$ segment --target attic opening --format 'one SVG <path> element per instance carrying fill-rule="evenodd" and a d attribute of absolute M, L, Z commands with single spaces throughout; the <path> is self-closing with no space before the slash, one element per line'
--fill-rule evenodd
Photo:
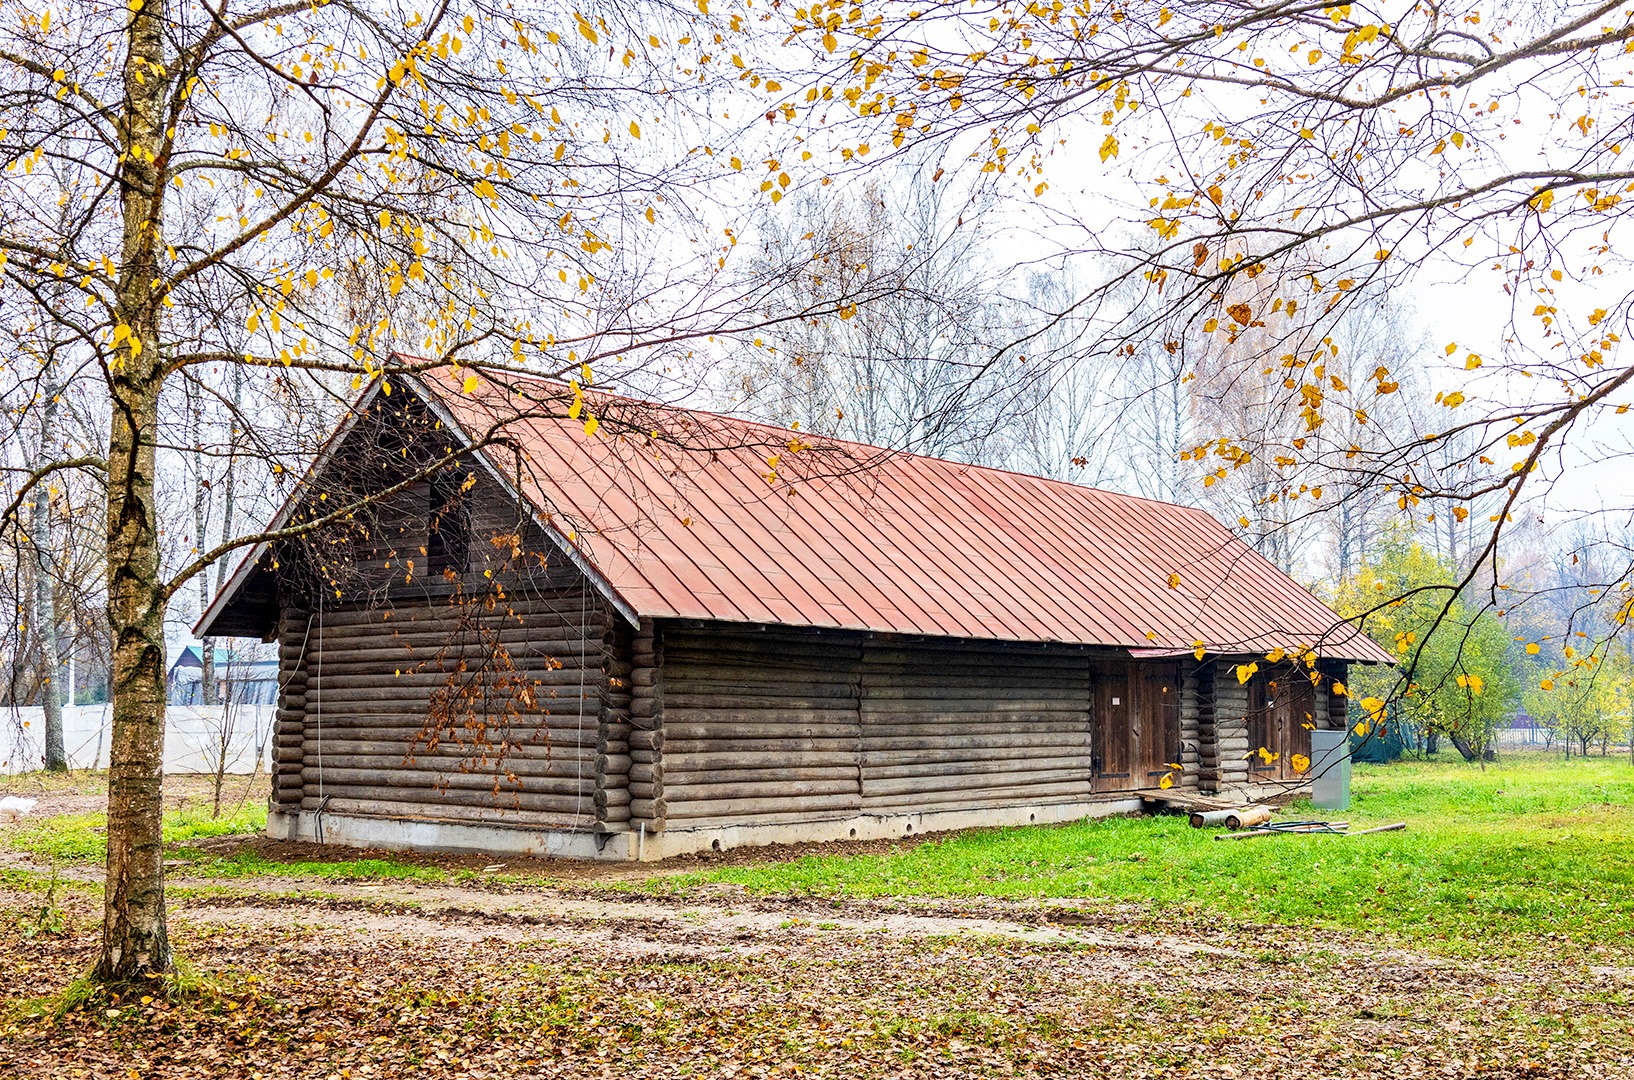
<path fill-rule="evenodd" d="M 461 575 L 467 570 L 470 538 L 470 515 L 466 494 L 458 477 L 450 474 L 445 470 L 431 477 L 429 485 L 429 527 L 426 553 L 431 574 L 439 574 L 449 571 Z"/>

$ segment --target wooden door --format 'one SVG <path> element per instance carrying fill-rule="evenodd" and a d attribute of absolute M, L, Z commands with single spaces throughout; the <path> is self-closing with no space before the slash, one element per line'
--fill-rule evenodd
<path fill-rule="evenodd" d="M 1310 731 L 1314 725 L 1315 692 L 1307 677 L 1296 668 L 1254 678 L 1249 685 L 1249 770 L 1251 778 L 1266 780 L 1296 780 L 1303 776 L 1297 765 L 1308 761 L 1311 747 Z"/>
<path fill-rule="evenodd" d="M 1133 679 L 1137 683 L 1136 703 L 1138 711 L 1138 752 L 1133 763 L 1135 786 L 1141 788 L 1158 788 L 1164 775 L 1173 772 L 1170 763 L 1178 763 L 1180 752 L 1180 666 L 1176 663 L 1145 663 L 1135 669 Z"/>
<path fill-rule="evenodd" d="M 1133 775 L 1133 763 L 1137 751 L 1135 726 L 1131 722 L 1129 666 L 1109 663 L 1092 668 L 1091 744 L 1092 792 L 1110 792 L 1131 790 L 1139 786 Z"/>
<path fill-rule="evenodd" d="M 1094 670 L 1091 742 L 1094 793 L 1156 789 L 1180 752 L 1179 665 L 1167 663 L 1107 663 Z"/>

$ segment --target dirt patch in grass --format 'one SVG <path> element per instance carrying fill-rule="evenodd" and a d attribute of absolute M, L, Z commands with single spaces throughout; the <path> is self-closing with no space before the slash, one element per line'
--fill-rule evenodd
<path fill-rule="evenodd" d="M 817 855 L 887 855 L 907 852 L 926 842 L 926 838 L 808 843 L 698 852 L 651 863 L 600 863 L 576 859 L 493 856 L 480 854 L 403 852 L 297 841 L 280 841 L 260 834 L 212 837 L 191 842 L 188 848 L 212 859 L 250 858 L 274 866 L 365 861 L 387 861 L 451 874 L 491 873 L 557 882 L 604 882 L 639 881 L 656 876 L 781 863 Z"/>
<path fill-rule="evenodd" d="M 173 898 L 176 944 L 203 977 L 203 991 L 175 1002 L 141 990 L 97 997 L 56 1019 L 22 995 L 55 992 L 87 966 L 95 948 L 95 898 L 69 897 L 64 934 L 24 938 L 11 929 L 25 898 L 0 891 L 0 969 L 17 975 L 0 983 L 0 1076 L 104 1078 L 287 1077 L 855 1077 L 1034 1076 L 1264 1080 L 1300 1077 L 1482 1077 L 1611 1080 L 1634 1068 L 1634 1035 L 1627 1020 L 1634 979 L 1628 968 L 1547 962 L 1476 964 L 1324 936 L 1175 922 L 1156 932 L 1103 917 L 1099 925 L 1060 925 L 1046 904 L 989 900 L 953 903 L 757 898 L 718 890 L 712 897 L 569 895 L 550 889 L 494 890 L 406 883 L 339 886 L 327 897 L 259 894 L 245 881 L 242 895 Z"/>

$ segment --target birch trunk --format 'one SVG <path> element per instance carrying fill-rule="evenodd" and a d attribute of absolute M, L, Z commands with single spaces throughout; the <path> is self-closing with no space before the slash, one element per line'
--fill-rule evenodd
<path fill-rule="evenodd" d="M 29 535 L 35 562 L 35 626 L 40 642 L 40 667 L 39 678 L 44 718 L 44 766 L 47 771 L 60 772 L 67 770 L 63 725 L 62 698 L 59 683 L 61 663 L 55 585 L 56 562 L 52 527 L 49 484 L 35 487 L 30 512 Z M 40 460 L 49 460 L 54 440 L 60 388 L 50 373 L 43 381 L 40 415 Z M 48 352 L 46 363 L 53 366 L 56 358 Z"/>
<path fill-rule="evenodd" d="M 121 170 L 122 256 L 115 298 L 116 334 L 122 334 L 108 372 L 112 416 L 108 453 L 107 559 L 113 706 L 108 815 L 108 848 L 102 952 L 94 973 L 103 981 L 124 981 L 169 972 L 172 962 L 165 912 L 162 852 L 162 788 L 165 648 L 163 627 L 166 593 L 161 580 L 154 484 L 160 391 L 164 373 L 160 358 L 159 254 L 162 250 L 163 116 L 169 86 L 163 37 L 168 5 L 161 0 L 149 0 L 130 15 L 124 70 L 125 103 Z"/>
<path fill-rule="evenodd" d="M 189 391 L 190 422 L 192 428 L 195 490 L 193 503 L 195 550 L 201 552 L 208 548 L 208 507 L 206 496 L 205 458 L 203 453 L 204 425 L 202 394 L 195 389 Z M 206 637 L 201 640 L 200 698 L 198 704 L 205 706 L 215 706 L 218 702 L 214 655 L 214 638 Z M 199 613 L 201 618 L 210 602 L 210 580 L 207 572 L 198 575 L 197 582 Z"/>

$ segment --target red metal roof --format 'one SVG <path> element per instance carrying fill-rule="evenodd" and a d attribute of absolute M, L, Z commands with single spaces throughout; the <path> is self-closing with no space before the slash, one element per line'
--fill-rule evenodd
<path fill-rule="evenodd" d="M 1204 511 L 1022 474 L 819 438 L 743 420 L 604 395 L 586 395 L 601 430 L 587 437 L 582 420 L 562 416 L 567 390 L 555 383 L 513 382 L 505 388 L 481 379 L 475 392 L 428 380 L 429 395 L 468 436 L 504 427 L 521 453 L 520 492 L 577 547 L 621 602 L 640 616 L 813 626 L 967 638 L 1058 642 L 1189 651 L 1198 640 L 1214 653 L 1250 653 L 1307 645 L 1329 658 L 1390 662 L 1390 656 Z M 518 454 L 501 449 L 487 452 L 496 472 L 517 483 Z"/>

